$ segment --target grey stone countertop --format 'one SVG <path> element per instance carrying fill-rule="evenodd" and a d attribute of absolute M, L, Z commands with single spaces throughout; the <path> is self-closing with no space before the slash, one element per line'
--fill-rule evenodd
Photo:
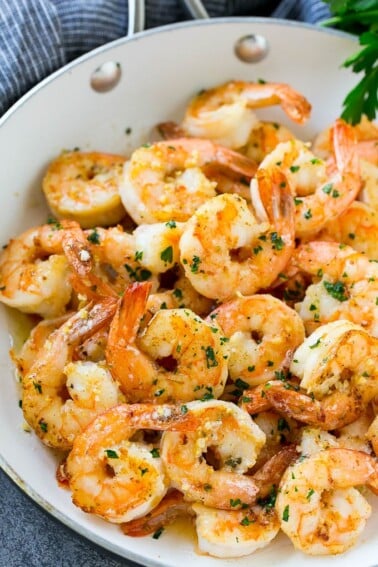
<path fill-rule="evenodd" d="M 105 550 L 79 535 L 52 517 L 20 490 L 6 474 L 0 470 L 0 567 L 138 567 L 135 563 L 119 557 Z"/>

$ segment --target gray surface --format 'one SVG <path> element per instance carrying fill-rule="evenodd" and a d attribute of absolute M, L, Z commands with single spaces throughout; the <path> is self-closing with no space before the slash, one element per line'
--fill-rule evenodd
<path fill-rule="evenodd" d="M 122 567 L 138 567 L 135 563 L 120 558 L 93 544 L 68 528 L 53 518 L 21 491 L 9 478 L 4 472 L 0 470 L 0 567 Z"/>

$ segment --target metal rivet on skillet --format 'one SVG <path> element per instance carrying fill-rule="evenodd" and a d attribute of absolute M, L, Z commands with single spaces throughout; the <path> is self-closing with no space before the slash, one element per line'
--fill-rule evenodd
<path fill-rule="evenodd" d="M 267 55 L 269 48 L 268 42 L 264 36 L 256 34 L 251 34 L 239 38 L 235 45 L 234 51 L 238 58 L 242 61 L 248 63 L 254 63 L 260 61 Z"/>
<path fill-rule="evenodd" d="M 90 84 L 93 89 L 98 92 L 106 92 L 112 90 L 118 83 L 121 77 L 121 66 L 119 62 L 109 61 L 104 63 L 93 72 L 90 79 Z"/>

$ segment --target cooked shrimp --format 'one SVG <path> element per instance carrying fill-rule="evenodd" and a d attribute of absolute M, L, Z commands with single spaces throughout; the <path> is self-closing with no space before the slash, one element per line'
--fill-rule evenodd
<path fill-rule="evenodd" d="M 304 143 L 296 140 L 280 144 L 262 161 L 260 168 L 267 170 L 272 167 L 277 167 L 277 162 L 281 164 L 281 170 L 287 177 L 289 185 L 294 195 L 295 209 L 295 223 L 296 237 L 307 238 L 314 236 L 328 222 L 340 215 L 351 203 L 355 198 L 360 190 L 362 185 L 358 158 L 354 152 L 355 141 L 352 127 L 341 120 L 336 120 L 332 130 L 334 154 L 335 158 L 327 167 L 311 153 Z M 255 190 L 259 184 L 259 178 L 255 177 L 251 184 L 252 203 L 255 204 Z"/>
<path fill-rule="evenodd" d="M 376 359 L 378 355 L 378 341 L 361 327 L 344 320 L 340 320 L 320 327 L 295 351 L 289 370 L 301 380 L 300 385 L 304 392 L 284 381 L 276 381 L 268 382 L 258 390 L 245 392 L 243 399 L 244 407 L 251 413 L 267 409 L 266 404 L 270 404 L 279 412 L 298 420 L 326 430 L 338 429 L 356 420 L 367 405 L 378 393 L 378 372 L 376 366 Z"/>
<path fill-rule="evenodd" d="M 188 403 L 186 407 L 189 413 L 197 418 L 199 423 L 197 429 L 192 432 L 164 432 L 161 444 L 161 456 L 173 487 L 183 492 L 186 501 L 201 502 L 206 506 L 224 509 L 239 509 L 243 503 L 250 504 L 255 502 L 258 488 L 252 478 L 242 474 L 254 465 L 258 454 L 265 441 L 265 435 L 246 413 L 232 403 L 216 400 L 206 402 L 196 401 Z"/>
<path fill-rule="evenodd" d="M 256 166 L 251 160 L 231 150 L 217 145 L 210 141 L 191 138 L 182 138 L 171 141 L 158 142 L 150 146 L 137 149 L 132 155 L 130 161 L 125 165 L 123 182 L 120 191 L 121 198 L 127 211 L 137 224 L 173 221 L 185 221 L 204 203 L 210 198 L 216 195 L 214 182 L 209 181 L 201 169 L 206 165 L 215 164 L 221 169 L 230 170 L 243 175 L 249 179 L 255 174 Z"/>
<path fill-rule="evenodd" d="M 352 246 L 355 250 L 366 254 L 370 259 L 374 260 L 378 259 L 378 244 L 377 240 L 378 234 L 378 210 L 376 211 L 371 207 L 361 202 L 354 201 L 339 217 L 326 224 L 323 230 L 316 237 L 321 240 L 331 240 Z"/>
<path fill-rule="evenodd" d="M 82 340 L 94 333 L 112 318 L 116 305 L 114 300 L 108 299 L 90 308 L 84 308 L 74 315 L 58 329 L 51 334 L 38 354 L 34 363 L 24 377 L 22 383 L 22 407 L 25 419 L 45 444 L 59 449 L 69 449 L 76 435 L 84 429 L 97 413 L 118 403 L 121 398 L 118 387 L 105 367 L 89 362 L 71 363 L 72 353 L 75 346 Z"/>
<path fill-rule="evenodd" d="M 18 355 L 12 351 L 12 358 L 16 363 L 21 377 L 28 373 L 49 336 L 58 328 L 62 326 L 72 314 L 69 313 L 54 319 L 48 319 L 40 321 L 32 330 L 28 338 L 23 345 Z"/>
<path fill-rule="evenodd" d="M 309 395 L 300 391 L 298 386 L 290 381 L 270 381 L 251 390 L 246 390 L 241 399 L 241 407 L 252 415 L 272 409 L 288 418 L 326 430 L 332 430 L 341 428 L 357 419 L 361 414 L 364 408 L 360 399 L 354 394 L 336 391 L 329 394 L 320 401 Z"/>
<path fill-rule="evenodd" d="M 368 120 L 366 116 L 363 116 L 360 123 L 354 126 L 353 129 L 357 140 L 357 144 L 355 150 L 359 155 L 361 159 L 368 161 L 378 166 L 378 125 Z M 312 149 L 315 154 L 325 159 L 329 157 L 332 151 L 331 128 L 329 127 L 317 135 L 313 143 Z"/>
<path fill-rule="evenodd" d="M 347 246 L 329 242 L 315 241 L 298 247 L 292 257 L 287 271 L 302 271 L 320 280 L 307 288 L 304 300 L 296 306 L 299 314 L 304 322 L 307 333 L 311 333 L 319 325 L 339 319 L 346 319 L 360 325 L 374 336 L 378 338 L 378 307 L 376 299 L 378 295 L 378 266 L 376 262 L 370 260 L 366 255 L 359 253 Z"/>
<path fill-rule="evenodd" d="M 249 387 L 254 386 L 274 378 L 276 373 L 289 367 L 293 351 L 303 342 L 305 335 L 302 321 L 295 311 L 288 307 L 284 303 L 270 295 L 255 295 L 244 297 L 238 297 L 220 306 L 209 315 L 208 320 L 219 326 L 225 336 L 229 339 L 228 346 L 228 366 L 230 377 L 234 382 L 238 379 L 243 380 Z"/>
<path fill-rule="evenodd" d="M 138 329 L 145 314 L 150 287 L 148 283 L 132 284 L 125 292 L 120 306 L 111 324 L 106 353 L 106 360 L 113 375 L 120 385 L 129 402 L 146 401 L 161 403 L 167 401 L 184 401 L 212 397 L 218 397 L 222 394 L 227 376 L 227 366 L 221 333 L 217 328 L 212 327 L 188 309 L 164 309 L 157 312 L 138 337 Z"/>
<path fill-rule="evenodd" d="M 329 555 L 341 553 L 352 547 L 363 530 L 371 512 L 371 507 L 359 491 L 352 487 L 359 485 L 369 485 L 375 492 L 378 487 L 378 466 L 375 459 L 363 452 L 345 449 L 334 448 L 321 451 L 307 458 L 301 459 L 288 468 L 282 479 L 276 502 L 276 510 L 281 523 L 281 527 L 291 540 L 296 548 L 310 555 Z"/>
<path fill-rule="evenodd" d="M 97 416 L 87 428 L 76 438 L 66 463 L 65 470 L 68 478 L 74 504 L 87 512 L 93 513 L 111 522 L 117 523 L 126 522 L 145 515 L 159 503 L 166 493 L 169 486 L 169 481 L 157 452 L 152 445 L 130 440 L 137 431 L 142 429 L 163 430 L 167 429 L 187 431 L 197 427 L 193 417 L 185 414 L 179 406 L 142 404 L 140 405 L 119 405 Z"/>
<path fill-rule="evenodd" d="M 108 229 L 97 228 L 92 232 L 86 233 L 79 228 L 67 231 L 63 241 L 63 247 L 72 272 L 71 282 L 76 292 L 86 296 L 90 299 L 96 300 L 100 296 L 115 296 L 122 295 L 126 287 L 134 281 L 153 281 L 155 291 L 158 286 L 157 276 L 153 275 L 151 271 L 143 267 L 140 262 L 143 252 L 136 250 L 134 236 L 125 232 L 119 227 L 113 227 Z"/>
<path fill-rule="evenodd" d="M 16 238 L 10 240 L 0 258 L 0 301 L 25 313 L 34 313 L 46 318 L 53 318 L 64 313 L 65 308 L 71 297 L 71 286 L 68 280 L 68 264 L 63 254 L 62 239 L 65 232 L 72 224 L 68 222 L 56 223 L 53 220 L 51 224 L 40 226 L 27 230 Z"/>
<path fill-rule="evenodd" d="M 305 97 L 286 84 L 273 83 L 259 84 L 241 81 L 231 81 L 217 87 L 199 93 L 188 105 L 182 127 L 188 135 L 206 138 L 226 146 L 237 149 L 247 144 L 251 130 L 256 126 L 258 120 L 252 109 L 271 105 L 280 104 L 285 113 L 295 122 L 304 123 L 310 115 L 311 106 Z"/>
<path fill-rule="evenodd" d="M 275 149 L 278 144 L 296 139 L 295 138 L 294 134 L 287 128 L 277 123 L 260 121 L 252 130 L 248 140 L 246 146 L 240 149 L 241 152 L 248 157 L 258 163 L 262 162 L 266 155 L 271 153 Z"/>
<path fill-rule="evenodd" d="M 57 218 L 71 219 L 79 222 L 82 227 L 87 228 L 97 226 L 107 226 L 118 222 L 126 215 L 119 194 L 119 190 L 125 158 L 121 156 L 95 152 L 86 153 L 76 151 L 63 153 L 50 164 L 44 177 L 42 187 L 50 209 Z"/>
<path fill-rule="evenodd" d="M 244 510 L 223 510 L 207 507 L 196 502 L 192 507 L 196 515 L 195 523 L 198 539 L 198 548 L 200 552 L 214 557 L 225 558 L 240 557 L 251 554 L 257 550 L 267 546 L 277 534 L 280 528 L 280 522 L 274 510 L 270 508 L 265 509 L 259 506 Z"/>
<path fill-rule="evenodd" d="M 333 389 L 343 392 L 356 391 L 365 405 L 378 396 L 378 369 L 376 364 L 378 353 L 378 340 L 372 336 L 360 326 L 344 320 L 339 320 L 321 326 L 304 341 L 295 352 L 290 367 L 291 372 L 301 379 L 300 385 L 310 394 L 314 395 L 317 399 L 321 399 Z"/>
<path fill-rule="evenodd" d="M 166 223 L 158 223 L 141 225 L 134 230 L 133 235 L 135 242 L 136 255 L 139 260 L 141 265 L 155 274 L 160 274 L 165 272 L 174 267 L 179 261 L 179 243 L 184 227 L 183 223 L 171 221 Z"/>
<path fill-rule="evenodd" d="M 133 537 L 140 537 L 148 535 L 160 530 L 173 523 L 180 517 L 189 517 L 194 515 L 192 508 L 192 504 L 184 501 L 183 494 L 176 490 L 170 490 L 153 510 L 144 516 L 123 524 L 121 527 L 124 534 Z"/>
<path fill-rule="evenodd" d="M 201 206 L 187 223 L 180 241 L 180 260 L 185 270 L 186 276 L 197 291 L 206 297 L 223 300 L 233 297 L 238 292 L 248 295 L 269 286 L 284 269 L 294 248 L 294 214 L 292 198 L 288 188 L 281 186 L 284 178 L 278 170 L 267 173 L 261 169 L 258 173 L 260 196 L 262 203 L 259 207 L 259 216 L 262 220 L 258 222 L 243 199 L 235 195 L 220 195 Z"/>
<path fill-rule="evenodd" d="M 216 183 L 216 193 L 234 193 L 239 195 L 249 202 L 250 200 L 250 181 L 242 174 L 230 171 L 225 172 L 216 164 L 206 164 L 203 169 L 204 173 L 209 180 Z M 188 136 L 182 127 L 178 126 L 175 122 L 170 121 L 168 122 L 160 123 L 157 127 L 160 134 L 166 140 L 172 140 Z M 247 154 L 247 149 L 244 153 L 255 163 L 257 169 L 257 161 L 253 158 L 251 150 L 251 156 Z M 261 139 L 260 143 L 261 148 L 265 140 Z M 254 141 L 254 147 L 258 143 Z M 260 129 L 264 129 L 262 125 Z"/>

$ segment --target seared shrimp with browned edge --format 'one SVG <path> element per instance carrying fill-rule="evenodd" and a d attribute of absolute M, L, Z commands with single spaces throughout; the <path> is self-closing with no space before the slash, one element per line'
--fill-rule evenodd
<path fill-rule="evenodd" d="M 194 401 L 186 404 L 187 412 L 198 420 L 198 426 L 194 432 L 164 432 L 161 444 L 161 456 L 173 487 L 183 492 L 187 501 L 202 503 L 206 506 L 229 510 L 242 508 L 243 503 L 248 505 L 255 503 L 260 486 L 251 477 L 244 474 L 255 462 L 258 454 L 265 442 L 265 435 L 246 412 L 229 402 L 217 400 L 208 401 Z"/>
<path fill-rule="evenodd" d="M 108 323 L 115 313 L 116 305 L 115 300 L 108 298 L 97 304 L 83 308 L 72 316 L 48 337 L 33 363 L 22 378 L 22 407 L 25 419 L 45 444 L 55 448 L 66 450 L 71 448 L 74 439 L 92 420 L 97 414 L 118 403 L 122 397 L 117 385 L 104 365 L 91 362 L 73 362 L 72 355 L 75 347 L 83 340 Z"/>
<path fill-rule="evenodd" d="M 227 339 L 228 355 L 228 366 L 230 377 L 234 383 L 238 380 L 244 381 L 245 385 L 251 387 L 275 378 L 276 373 L 289 368 L 293 351 L 303 342 L 305 335 L 303 323 L 297 313 L 275 297 L 261 294 L 250 296 L 240 296 L 222 305 L 210 313 L 207 320 L 220 328 Z"/>
<path fill-rule="evenodd" d="M 169 480 L 156 447 L 143 441 L 135 441 L 131 438 L 137 431 L 145 429 L 152 430 L 193 431 L 197 424 L 196 419 L 179 406 L 142 404 L 128 405 L 124 404 L 116 406 L 96 417 L 88 427 L 75 439 L 74 444 L 65 464 L 65 473 L 68 478 L 74 504 L 86 512 L 93 513 L 111 522 L 117 523 L 126 522 L 145 515 L 159 503 L 166 493 L 169 486 Z"/>
<path fill-rule="evenodd" d="M 237 173 L 250 180 L 255 173 L 256 167 L 255 163 L 238 153 L 207 140 L 191 138 L 180 138 L 173 141 L 163 141 L 144 146 L 134 151 L 129 162 L 125 164 L 123 181 L 120 190 L 121 199 L 127 211 L 137 224 L 176 221 L 186 221 L 205 202 L 216 195 L 216 183 L 209 180 L 203 171 L 204 167 L 212 164 L 220 169 Z"/>
<path fill-rule="evenodd" d="M 48 224 L 29 229 L 17 237 L 10 240 L 4 249 L 0 257 L 0 302 L 26 313 L 34 313 L 46 318 L 52 318 L 63 314 L 71 296 L 71 287 L 68 276 L 69 272 L 67 261 L 63 254 L 62 241 L 67 229 L 77 225 L 69 221 L 52 221 Z"/>
<path fill-rule="evenodd" d="M 276 169 L 271 171 L 258 170 L 260 202 L 255 216 L 249 208 L 245 200 L 236 195 L 220 195 L 210 200 L 199 208 L 187 223 L 180 241 L 180 261 L 190 282 L 197 291 L 206 297 L 222 300 L 230 299 L 238 292 L 247 295 L 268 287 L 284 269 L 291 256 L 294 246 L 294 204 L 285 177 Z"/>
<path fill-rule="evenodd" d="M 126 290 L 115 316 L 111 324 L 106 351 L 106 359 L 111 372 L 120 385 L 128 401 L 132 402 L 147 401 L 156 403 L 171 402 L 181 402 L 199 399 L 217 398 L 222 394 L 227 376 L 227 361 L 223 344 L 224 340 L 219 329 L 207 323 L 189 309 L 159 309 L 145 327 L 140 328 L 146 313 L 150 284 L 146 283 L 134 283 Z"/>
<path fill-rule="evenodd" d="M 119 194 L 119 190 L 125 158 L 121 156 L 95 152 L 87 152 L 74 151 L 63 153 L 50 163 L 43 180 L 43 191 L 52 212 L 56 217 L 75 220 L 84 228 L 99 226 L 109 226 L 118 222 L 126 215 Z"/>
<path fill-rule="evenodd" d="M 222 85 L 200 92 L 188 105 L 182 127 L 188 135 L 206 138 L 234 149 L 240 148 L 248 143 L 251 131 L 257 126 L 258 120 L 252 109 L 280 104 L 287 116 L 297 123 L 303 123 L 309 118 L 311 106 L 304 96 L 299 93 L 287 84 L 273 83 L 260 84 L 242 81 L 231 81 Z"/>

